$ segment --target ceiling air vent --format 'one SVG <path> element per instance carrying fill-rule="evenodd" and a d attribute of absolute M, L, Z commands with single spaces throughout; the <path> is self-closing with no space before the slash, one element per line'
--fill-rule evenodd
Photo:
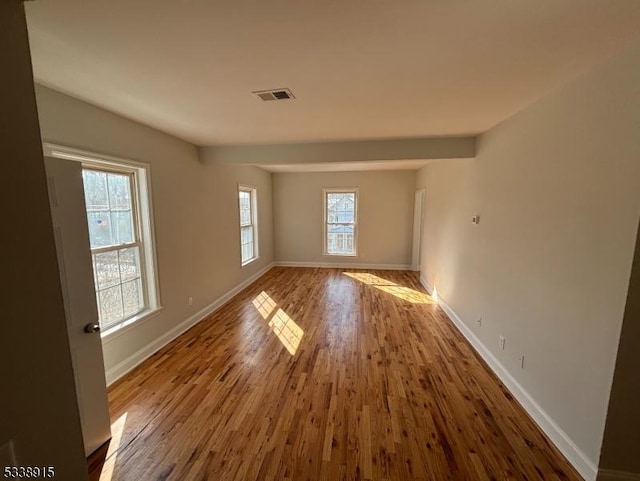
<path fill-rule="evenodd" d="M 259 91 L 255 91 L 251 93 L 256 96 L 263 101 L 286 100 L 295 98 L 289 89 L 285 88 L 277 89 Z"/>

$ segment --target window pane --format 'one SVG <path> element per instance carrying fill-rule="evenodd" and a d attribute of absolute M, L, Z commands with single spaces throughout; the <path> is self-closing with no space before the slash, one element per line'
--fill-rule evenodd
<path fill-rule="evenodd" d="M 100 314 L 100 321 L 103 325 L 117 321 L 123 318 L 123 308 L 121 286 L 119 285 L 103 290 L 99 291 L 98 295 Z"/>
<path fill-rule="evenodd" d="M 132 280 L 140 277 L 139 251 L 138 247 L 133 247 L 119 250 L 119 265 L 121 281 L 123 282 Z"/>
<path fill-rule="evenodd" d="M 108 173 L 107 175 L 109 198 L 109 206 L 112 210 L 117 209 L 131 209 L 131 188 L 130 177 L 129 175 Z"/>
<path fill-rule="evenodd" d="M 88 223 L 91 248 L 103 247 L 113 244 L 112 225 L 109 212 L 107 211 L 96 211 L 94 212 L 88 212 Z"/>
<path fill-rule="evenodd" d="M 136 314 L 143 309 L 143 302 L 141 284 L 140 279 L 136 279 L 122 284 L 122 291 L 124 311 L 124 317 L 128 317 Z"/>
<path fill-rule="evenodd" d="M 241 227 L 241 256 L 242 262 L 246 262 L 246 261 L 251 259 L 255 256 L 254 252 L 253 233 L 253 227 L 250 226 L 246 227 Z"/>
<path fill-rule="evenodd" d="M 251 197 L 250 192 L 240 191 L 239 194 L 240 221 L 240 225 L 247 225 L 252 223 L 251 215 Z"/>
<path fill-rule="evenodd" d="M 327 193 L 327 222 L 346 223 L 353 223 L 355 220 L 355 193 Z"/>
<path fill-rule="evenodd" d="M 113 229 L 113 244 L 117 245 L 125 243 L 130 243 L 134 241 L 133 229 L 133 215 L 131 210 L 127 211 L 119 211 L 111 212 L 111 217 Z"/>
<path fill-rule="evenodd" d="M 246 227 L 242 227 L 241 230 L 241 244 L 245 244 L 253 242 L 253 228 L 250 226 Z"/>
<path fill-rule="evenodd" d="M 131 190 L 131 176 L 124 174 L 108 173 L 84 169 L 83 178 L 91 247 L 96 248 L 133 242 L 135 230 L 133 220 Z"/>
<path fill-rule="evenodd" d="M 95 210 L 108 209 L 107 185 L 106 182 L 107 175 L 103 172 L 99 172 L 90 170 L 83 170 L 83 180 L 86 206 L 87 210 Z"/>
<path fill-rule="evenodd" d="M 355 226 L 351 225 L 337 225 L 327 224 L 327 252 L 331 254 L 355 254 L 354 244 Z"/>
<path fill-rule="evenodd" d="M 118 251 L 111 251 L 109 252 L 98 253 L 94 255 L 95 274 L 97 281 L 96 289 L 101 290 L 120 283 L 120 270 L 118 260 Z"/>
<path fill-rule="evenodd" d="M 93 254 L 94 274 L 96 281 L 97 296 L 99 306 L 100 322 L 104 325 L 119 321 L 136 314 L 144 308 L 144 300 L 140 267 L 139 247 L 133 247 Z"/>
<path fill-rule="evenodd" d="M 246 244 L 242 245 L 242 262 L 246 262 L 254 257 L 253 250 L 253 243 L 248 243 L 250 244 Z"/>

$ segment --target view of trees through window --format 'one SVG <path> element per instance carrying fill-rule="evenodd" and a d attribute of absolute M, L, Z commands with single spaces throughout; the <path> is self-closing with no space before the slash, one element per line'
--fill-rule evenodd
<path fill-rule="evenodd" d="M 326 253 L 336 255 L 356 255 L 355 239 L 356 219 L 356 192 L 326 192 L 325 202 L 326 222 Z"/>
<path fill-rule="evenodd" d="M 85 167 L 83 171 L 83 180 L 96 294 L 100 323 L 103 328 L 131 317 L 143 310 L 145 306 L 140 261 L 141 256 L 133 186 L 133 174 L 104 171 Z"/>

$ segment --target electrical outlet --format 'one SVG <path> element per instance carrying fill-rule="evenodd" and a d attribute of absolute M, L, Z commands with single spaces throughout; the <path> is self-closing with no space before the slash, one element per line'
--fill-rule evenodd
<path fill-rule="evenodd" d="M 519 358 L 520 365 L 521 369 L 524 369 L 525 357 L 524 355 L 521 355 Z"/>
<path fill-rule="evenodd" d="M 476 323 L 478 327 L 482 327 L 483 318 L 481 317 L 479 317 L 476 321 Z"/>
<path fill-rule="evenodd" d="M 193 297 L 189 297 L 188 300 L 189 307 L 190 306 L 194 305 L 193 304 Z"/>
<path fill-rule="evenodd" d="M 505 348 L 505 345 L 506 341 L 504 336 L 500 335 L 499 338 L 499 345 L 502 350 L 506 349 Z"/>

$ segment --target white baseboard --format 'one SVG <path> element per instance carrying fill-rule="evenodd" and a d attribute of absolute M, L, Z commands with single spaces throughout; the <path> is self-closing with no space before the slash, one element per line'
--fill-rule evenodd
<path fill-rule="evenodd" d="M 640 473 L 634 473 L 618 471 L 605 469 L 599 469 L 598 474 L 597 481 L 640 481 Z"/>
<path fill-rule="evenodd" d="M 365 264 L 349 262 L 301 262 L 277 261 L 274 265 L 285 267 L 299 267 L 324 268 L 362 269 L 387 270 L 412 270 L 412 266 L 407 264 Z"/>
<path fill-rule="evenodd" d="M 573 441 L 537 403 L 533 398 L 508 371 L 453 310 L 439 295 L 438 300 L 439 305 L 457 328 L 493 371 L 543 431 L 581 475 L 588 481 L 595 481 L 598 473 L 597 467 Z M 420 282 L 431 295 L 432 289 L 424 277 L 420 275 Z"/>
<path fill-rule="evenodd" d="M 152 342 L 148 344 L 125 359 L 110 369 L 106 370 L 106 376 L 107 386 L 112 384 L 159 350 L 202 320 L 220 308 L 246 287 L 263 275 L 273 267 L 275 263 L 272 263 L 267 266 L 233 288 L 216 300 Z"/>

